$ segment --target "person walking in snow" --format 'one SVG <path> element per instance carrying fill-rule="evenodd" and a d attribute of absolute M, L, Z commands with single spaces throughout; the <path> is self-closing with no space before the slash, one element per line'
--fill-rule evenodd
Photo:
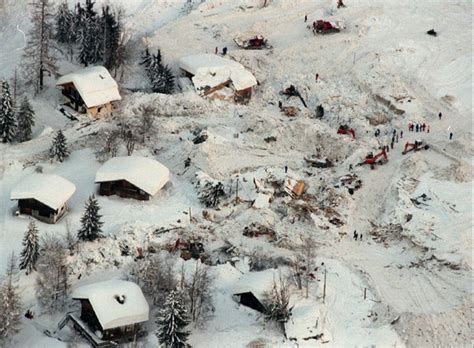
<path fill-rule="evenodd" d="M 399 138 L 398 133 L 395 138 L 396 142 L 397 144 L 399 140 Z"/>
<path fill-rule="evenodd" d="M 424 122 L 422 125 L 422 130 L 424 133 L 426 126 L 426 125 Z"/>
<path fill-rule="evenodd" d="M 394 149 L 394 139 L 392 139 L 391 145 L 391 149 Z"/>
<path fill-rule="evenodd" d="M 359 237 L 360 237 L 359 240 L 362 241 L 363 234 L 361 233 Z"/>
<path fill-rule="evenodd" d="M 442 114 L 440 111 L 438 115 L 439 116 L 439 120 L 441 120 L 442 116 Z"/>
<path fill-rule="evenodd" d="M 416 132 L 418 132 L 419 128 L 419 126 L 417 123 L 415 127 Z"/>
<path fill-rule="evenodd" d="M 403 138 L 403 130 L 401 130 L 400 133 L 400 138 Z"/>
<path fill-rule="evenodd" d="M 316 83 L 319 79 L 319 73 L 316 73 L 315 78 Z"/>
<path fill-rule="evenodd" d="M 453 136 L 453 134 L 451 131 L 449 135 L 449 140 L 452 140 Z"/>
<path fill-rule="evenodd" d="M 285 171 L 285 175 L 288 171 L 288 167 L 289 166 L 285 165 L 284 169 Z"/>
<path fill-rule="evenodd" d="M 427 133 L 430 133 L 430 127 L 428 124 L 427 129 Z"/>
<path fill-rule="evenodd" d="M 222 53 L 224 57 L 227 53 L 227 47 L 224 47 Z"/>
<path fill-rule="evenodd" d="M 358 236 L 357 232 L 355 231 L 357 230 L 354 230 L 353 235 L 354 240 L 357 240 Z"/>
<path fill-rule="evenodd" d="M 305 15 L 304 20 L 305 24 L 307 21 L 307 15 Z"/>

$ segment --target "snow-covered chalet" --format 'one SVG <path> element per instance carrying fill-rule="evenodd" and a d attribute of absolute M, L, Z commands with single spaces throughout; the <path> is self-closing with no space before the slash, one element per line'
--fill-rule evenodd
<path fill-rule="evenodd" d="M 11 192 L 11 200 L 18 200 L 18 208 L 17 213 L 30 215 L 39 220 L 48 223 L 54 224 L 67 212 L 68 208 L 67 202 L 76 190 L 75 185 L 60 176 L 48 174 L 32 174 L 20 182 Z"/>
<path fill-rule="evenodd" d="M 58 79 L 56 85 L 62 88 L 62 93 L 66 100 L 65 104 L 79 112 L 86 113 L 95 118 L 101 115 L 107 114 L 112 112 L 113 102 L 121 100 L 117 82 L 112 77 L 107 69 L 101 66 L 91 66 L 63 76 Z"/>
<path fill-rule="evenodd" d="M 167 167 L 154 159 L 138 156 L 125 156 L 123 157 L 116 157 L 112 158 L 103 164 L 96 174 L 95 183 L 99 185 L 99 194 L 107 196 L 112 195 L 116 195 L 123 198 L 132 198 L 140 200 L 148 200 L 158 192 L 170 180 L 170 173 Z"/>
<path fill-rule="evenodd" d="M 183 71 L 186 78 L 191 80 L 194 87 L 199 95 L 217 99 L 232 99 L 238 103 L 246 103 L 251 98 L 252 92 L 252 88 L 257 85 L 257 81 L 253 74 L 247 70 L 239 63 L 235 61 L 221 57 L 215 54 L 197 54 L 184 57 L 179 60 L 179 68 Z M 180 80 L 182 85 L 186 84 Z"/>
<path fill-rule="evenodd" d="M 149 306 L 140 287 L 136 284 L 132 282 L 120 280 L 108 280 L 79 287 L 72 292 L 72 299 L 80 301 L 81 307 L 81 313 L 79 318 L 74 314 L 70 314 L 69 317 L 73 323 L 74 327 L 94 346 L 102 346 L 111 341 L 115 344 L 131 341 L 146 334 L 142 329 L 142 323 L 148 321 L 149 317 Z"/>

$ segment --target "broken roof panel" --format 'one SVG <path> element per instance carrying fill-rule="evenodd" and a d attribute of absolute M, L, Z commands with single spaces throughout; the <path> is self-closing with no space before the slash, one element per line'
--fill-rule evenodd
<path fill-rule="evenodd" d="M 75 185 L 60 176 L 49 174 L 32 174 L 27 177 L 18 184 L 11 192 L 10 200 L 30 199 L 34 199 L 51 208 L 52 209 L 56 210 L 63 206 L 76 190 Z"/>
<path fill-rule="evenodd" d="M 149 318 L 149 306 L 140 287 L 136 284 L 132 282 L 120 280 L 109 280 L 80 287 L 73 291 L 72 296 L 73 299 L 88 299 L 102 328 L 105 330 L 118 327 L 147 321 Z"/>
<path fill-rule="evenodd" d="M 106 68 L 99 66 L 90 66 L 92 67 L 87 67 L 73 73 L 67 74 L 59 78 L 56 84 L 58 86 L 70 83 L 73 83 L 88 108 L 103 105 L 113 101 L 121 100 L 122 99 L 119 93 L 118 85 Z"/>
<path fill-rule="evenodd" d="M 231 81 L 236 91 L 237 90 L 242 90 L 253 86 L 258 83 L 252 73 L 247 70 L 239 63 L 230 59 L 223 58 L 214 54 L 197 54 L 195 55 L 187 56 L 180 59 L 179 64 L 180 68 L 194 75 L 192 79 L 195 87 L 198 91 L 207 86 L 214 87 L 227 81 Z"/>
<path fill-rule="evenodd" d="M 139 156 L 125 156 L 123 157 L 116 157 L 112 158 L 103 164 L 101 168 L 97 171 L 95 181 L 97 183 L 113 181 L 124 180 L 132 184 L 153 197 L 169 180 L 170 176 L 169 169 L 159 162 L 153 159 Z"/>

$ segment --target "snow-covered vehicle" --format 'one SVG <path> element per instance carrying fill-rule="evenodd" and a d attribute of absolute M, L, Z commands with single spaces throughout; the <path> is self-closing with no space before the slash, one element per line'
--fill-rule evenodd
<path fill-rule="evenodd" d="M 313 34 L 325 34 L 336 33 L 340 32 L 341 28 L 337 25 L 327 21 L 321 19 L 313 22 L 312 27 Z"/>
<path fill-rule="evenodd" d="M 273 47 L 269 45 L 267 41 L 268 40 L 263 37 L 263 35 L 258 34 L 256 35 L 246 36 L 242 36 L 234 38 L 234 42 L 241 48 L 246 49 L 268 49 Z"/>

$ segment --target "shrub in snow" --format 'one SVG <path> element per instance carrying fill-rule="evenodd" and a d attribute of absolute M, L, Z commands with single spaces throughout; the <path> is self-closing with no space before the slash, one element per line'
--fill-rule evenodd
<path fill-rule="evenodd" d="M 85 210 L 81 219 L 81 227 L 78 233 L 78 239 L 84 241 L 93 241 L 97 239 L 102 237 L 102 227 L 103 223 L 100 218 L 102 217 L 99 213 L 100 207 L 97 200 L 96 201 L 95 195 L 91 195 L 85 205 Z"/>
<path fill-rule="evenodd" d="M 188 315 L 181 294 L 177 291 L 171 291 L 167 297 L 162 309 L 160 311 L 156 321 L 158 328 L 157 333 L 156 333 L 160 343 L 169 348 L 180 348 L 189 346 L 186 342 L 190 333 L 186 328 L 189 323 Z"/>
<path fill-rule="evenodd" d="M 67 145 L 67 141 L 64 135 L 61 130 L 58 130 L 58 131 L 53 141 L 52 145 L 50 149 L 50 158 L 53 160 L 58 160 L 59 162 L 63 162 L 69 155 L 69 151 Z"/>
<path fill-rule="evenodd" d="M 39 251 L 38 230 L 35 223 L 32 221 L 29 225 L 24 237 L 23 242 L 24 247 L 21 253 L 20 264 L 20 269 L 25 269 L 27 276 L 32 270 L 36 269 L 36 263 L 39 255 Z"/>
<path fill-rule="evenodd" d="M 0 286 L 0 346 L 7 346 L 10 339 L 19 332 L 20 323 L 20 315 L 21 305 L 16 276 L 17 274 L 16 263 L 17 261 L 15 255 L 12 253 L 7 266 L 7 270 Z"/>
<path fill-rule="evenodd" d="M 33 109 L 27 97 L 25 97 L 22 101 L 17 117 L 18 125 L 16 136 L 16 140 L 20 142 L 31 140 L 32 136 L 32 128 L 35 123 L 34 118 L 35 114 Z"/>
<path fill-rule="evenodd" d="M 217 207 L 220 203 L 222 199 L 226 197 L 226 193 L 224 187 L 222 183 L 210 177 L 204 173 L 201 172 L 197 174 L 198 179 L 198 197 L 201 202 L 207 207 Z"/>
<path fill-rule="evenodd" d="M 8 82 L 4 81 L 2 83 L 2 89 L 0 97 L 0 137 L 2 137 L 4 143 L 11 142 L 14 140 L 15 134 L 17 127 L 17 122 L 15 116 L 13 105 Z"/>
<path fill-rule="evenodd" d="M 57 238 L 49 236 L 43 242 L 40 252 L 40 256 L 37 263 L 37 269 L 38 275 L 36 279 L 36 297 L 39 303 L 47 312 L 52 313 L 62 308 L 67 298 L 70 286 L 68 279 L 68 270 L 65 250 L 61 243 Z"/>

